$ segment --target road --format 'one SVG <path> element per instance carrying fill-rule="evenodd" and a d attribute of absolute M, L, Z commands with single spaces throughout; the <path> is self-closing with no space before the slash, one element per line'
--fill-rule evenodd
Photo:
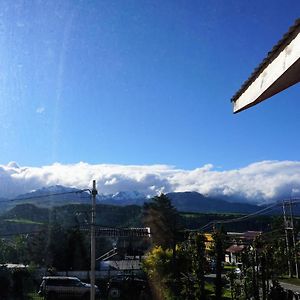
<path fill-rule="evenodd" d="M 279 282 L 280 284 L 284 289 L 293 291 L 294 293 L 298 292 L 296 293 L 300 293 L 300 286 L 295 285 L 287 283 L 280 281 Z"/>

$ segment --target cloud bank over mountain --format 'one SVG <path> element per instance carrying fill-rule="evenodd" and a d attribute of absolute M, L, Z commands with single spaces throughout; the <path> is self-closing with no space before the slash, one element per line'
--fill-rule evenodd
<path fill-rule="evenodd" d="M 122 191 L 137 191 L 151 197 L 162 192 L 196 191 L 208 196 L 225 197 L 229 200 L 241 200 L 259 203 L 273 201 L 285 197 L 300 196 L 300 161 L 260 161 L 239 169 L 227 170 L 216 169 L 210 164 L 191 170 L 185 170 L 166 165 L 130 165 L 90 164 L 82 162 L 74 164 L 64 164 L 56 163 L 52 165 L 37 167 L 22 167 L 14 162 L 4 165 L 0 165 L 0 197 L 13 197 L 33 190 L 58 184 L 71 187 L 82 188 L 90 187 L 92 180 L 96 179 L 100 193 L 110 194 Z"/>

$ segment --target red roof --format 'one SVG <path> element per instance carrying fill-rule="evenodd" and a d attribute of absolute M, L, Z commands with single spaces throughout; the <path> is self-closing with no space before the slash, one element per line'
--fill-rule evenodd
<path fill-rule="evenodd" d="M 246 247 L 245 245 L 231 245 L 230 247 L 226 249 L 226 252 L 235 253 L 239 253 L 243 251 Z"/>

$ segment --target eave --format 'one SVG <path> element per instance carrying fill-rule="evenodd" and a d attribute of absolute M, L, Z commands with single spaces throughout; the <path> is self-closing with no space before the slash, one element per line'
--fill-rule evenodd
<path fill-rule="evenodd" d="M 242 86 L 238 92 L 232 97 L 233 107 L 234 114 L 246 109 L 263 101 L 284 90 L 300 81 L 300 19 L 298 19 L 288 32 L 273 48 L 268 54 L 261 64 L 257 67 L 248 79 Z"/>

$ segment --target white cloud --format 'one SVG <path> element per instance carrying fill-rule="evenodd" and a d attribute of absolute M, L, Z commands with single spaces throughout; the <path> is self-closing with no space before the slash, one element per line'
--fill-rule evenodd
<path fill-rule="evenodd" d="M 41 114 L 45 112 L 45 107 L 39 107 L 36 109 L 36 113 Z"/>
<path fill-rule="evenodd" d="M 300 195 L 300 161 L 263 161 L 251 164 L 243 168 L 223 171 L 215 168 L 210 164 L 191 170 L 185 170 L 166 165 L 117 165 L 101 164 L 93 165 L 83 162 L 65 165 L 58 163 L 52 165 L 39 167 L 23 167 L 14 162 L 4 165 L 0 165 L 0 197 L 12 197 L 39 188 L 58 184 L 80 188 L 90 187 L 93 179 L 97 180 L 99 192 L 106 194 L 115 193 L 119 191 L 137 191 L 151 196 L 161 192 L 182 191 L 197 191 L 208 196 L 226 197 L 232 200 L 240 200 L 266 202 L 287 197 Z"/>

